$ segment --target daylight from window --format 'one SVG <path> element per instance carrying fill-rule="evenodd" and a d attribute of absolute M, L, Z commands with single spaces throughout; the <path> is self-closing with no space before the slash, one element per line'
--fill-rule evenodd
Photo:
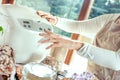
<path fill-rule="evenodd" d="M 91 13 L 89 17 L 90 18 L 92 18 L 103 14 L 116 13 L 120 13 L 120 0 L 95 0 L 92 8 Z"/>

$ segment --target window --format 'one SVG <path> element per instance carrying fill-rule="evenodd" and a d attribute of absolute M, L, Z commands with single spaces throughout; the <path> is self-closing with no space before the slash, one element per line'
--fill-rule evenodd
<path fill-rule="evenodd" d="M 92 18 L 103 14 L 116 13 L 120 13 L 120 0 L 95 0 L 95 1 L 93 5 L 91 13 L 89 18 Z"/>
<path fill-rule="evenodd" d="M 78 18 L 82 5 L 84 0 L 16 0 L 16 4 L 24 5 L 35 9 L 36 10 L 41 10 L 46 12 L 50 12 L 52 15 L 66 18 L 71 19 L 78 20 Z M 62 35 L 69 37 L 71 37 L 71 33 L 68 33 L 64 31 L 57 28 L 54 28 L 54 32 L 59 34 Z"/>
<path fill-rule="evenodd" d="M 0 0 L 0 3 L 2 3 L 2 0 Z"/>

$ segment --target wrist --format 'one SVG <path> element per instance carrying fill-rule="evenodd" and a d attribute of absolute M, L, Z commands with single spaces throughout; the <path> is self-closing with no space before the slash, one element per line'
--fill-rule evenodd
<path fill-rule="evenodd" d="M 81 43 L 79 42 L 77 47 L 76 48 L 77 51 L 83 47 L 84 45 L 84 43 Z"/>
<path fill-rule="evenodd" d="M 84 43 L 80 42 L 72 42 L 71 48 L 75 50 L 77 50 L 81 49 L 84 45 Z"/>

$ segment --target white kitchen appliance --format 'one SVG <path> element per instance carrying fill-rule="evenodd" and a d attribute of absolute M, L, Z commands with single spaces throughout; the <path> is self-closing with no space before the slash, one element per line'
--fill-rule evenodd
<path fill-rule="evenodd" d="M 36 11 L 30 8 L 23 6 L 13 5 L 8 4 L 4 5 L 0 5 L 0 8 L 4 11 L 2 12 L 0 11 L 3 16 L 7 17 L 7 19 L 5 23 L 8 23 L 9 27 L 8 25 L 6 29 L 4 25 L 4 27 L 8 32 L 7 31 L 8 35 L 7 38 L 4 39 L 7 39 L 6 43 L 12 47 L 13 47 L 13 48 L 15 52 L 15 54 L 16 62 L 19 63 L 25 64 L 29 62 L 40 61 L 47 55 L 50 53 L 50 50 L 46 50 L 45 48 L 50 44 L 41 44 L 38 42 L 42 37 L 39 36 L 39 33 L 44 32 L 45 29 L 47 29 L 51 31 L 53 31 L 52 25 L 48 22 L 47 21 L 47 20 L 40 18 L 36 13 Z M 4 23 L 3 21 L 2 23 Z"/>

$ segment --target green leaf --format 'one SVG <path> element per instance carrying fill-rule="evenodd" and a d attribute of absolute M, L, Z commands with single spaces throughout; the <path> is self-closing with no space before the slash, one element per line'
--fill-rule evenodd
<path fill-rule="evenodd" d="M 3 29 L 1 25 L 0 27 L 0 31 L 3 31 Z"/>
<path fill-rule="evenodd" d="M 3 28 L 4 27 L 0 26 L 0 33 L 1 31 L 3 35 Z"/>

